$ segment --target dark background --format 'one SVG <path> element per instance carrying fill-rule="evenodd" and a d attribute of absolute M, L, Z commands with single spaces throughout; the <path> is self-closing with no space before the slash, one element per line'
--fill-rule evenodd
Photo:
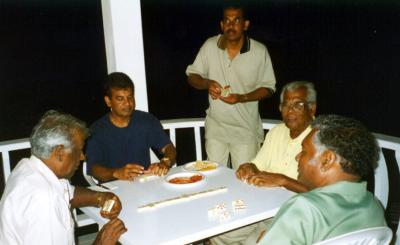
<path fill-rule="evenodd" d="M 335 113 L 354 117 L 364 122 L 372 131 L 400 137 L 400 127 L 396 119 L 400 102 L 398 98 L 400 75 L 396 58 L 400 57 L 400 1 L 370 0 L 247 0 L 249 17 L 251 21 L 249 35 L 268 46 L 277 79 L 277 94 L 259 104 L 262 118 L 281 119 L 278 109 L 280 88 L 288 82 L 295 80 L 308 80 L 315 83 L 318 93 L 318 113 Z M 0 141 L 28 137 L 33 126 L 47 109 L 56 109 L 73 114 L 90 124 L 107 111 L 102 98 L 102 83 L 107 73 L 101 6 L 100 0 L 0 0 Z M 204 117 L 208 102 L 206 92 L 193 89 L 186 82 L 185 70 L 188 64 L 192 63 L 202 43 L 209 37 L 219 33 L 219 23 L 222 13 L 220 7 L 222 0 L 141 0 L 149 111 L 161 119 Z M 392 197 L 386 213 L 393 222 L 398 223 L 398 197 Z M 29 151 L 10 155 L 14 166 L 22 154 L 29 155 Z M 390 169 L 389 173 L 397 173 L 399 169 Z M 0 195 L 3 190 L 4 183 L 0 182 Z M 397 181 L 390 186 L 399 186 Z"/>
<path fill-rule="evenodd" d="M 399 105 L 397 95 L 400 76 L 395 58 L 400 57 L 400 4 L 396 1 L 277 1 L 262 1 L 248 0 L 248 13 L 251 23 L 248 35 L 268 46 L 276 75 L 278 93 L 284 84 L 293 80 L 308 80 L 315 83 L 318 93 L 318 113 L 335 113 L 354 117 L 364 121 L 372 131 L 400 137 L 400 129 L 395 119 Z M 101 84 L 107 73 L 100 1 L 59 0 L 55 1 L 31 0 L 20 1 L 0 0 L 0 141 L 28 137 L 33 126 L 47 109 L 58 109 L 72 114 L 84 120 L 90 124 L 106 111 L 102 98 Z M 148 88 L 149 110 L 160 119 L 203 117 L 208 102 L 206 92 L 193 89 L 186 82 L 185 70 L 187 65 L 192 63 L 201 45 L 208 37 L 219 33 L 219 21 L 221 17 L 220 0 L 202 1 L 171 0 L 167 1 L 145 0 L 141 2 L 142 10 L 146 69 Z M 260 112 L 263 118 L 280 119 L 278 110 L 279 96 L 275 96 L 260 103 Z"/>

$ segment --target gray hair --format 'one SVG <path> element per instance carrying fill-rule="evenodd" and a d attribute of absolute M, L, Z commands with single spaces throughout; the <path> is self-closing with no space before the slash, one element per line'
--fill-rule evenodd
<path fill-rule="evenodd" d="M 309 103 L 313 103 L 314 105 L 317 101 L 317 93 L 314 87 L 314 84 L 310 82 L 304 81 L 295 81 L 287 84 L 283 87 L 280 96 L 280 103 L 283 103 L 284 95 L 284 94 L 286 91 L 290 92 L 303 88 L 305 89 L 307 93 L 307 96 L 306 101 Z"/>
<path fill-rule="evenodd" d="M 54 110 L 49 110 L 43 115 L 33 130 L 30 137 L 31 151 L 32 154 L 41 159 L 48 159 L 56 146 L 63 145 L 65 149 L 69 151 L 72 150 L 73 144 L 73 140 L 74 134 L 78 131 L 82 132 L 85 138 L 88 136 L 89 132 L 86 126 L 85 122 L 82 121 L 69 114 L 65 114 L 58 112 Z"/>
<path fill-rule="evenodd" d="M 379 157 L 379 148 L 375 137 L 366 128 L 362 123 L 354 119 L 336 115 L 323 115 L 317 117 L 312 123 L 312 128 L 318 129 L 313 138 L 313 143 L 318 156 L 326 150 L 330 150 L 334 152 L 339 159 L 343 171 L 360 177 L 365 179 L 368 175 L 372 173 L 377 164 L 377 161 Z"/>

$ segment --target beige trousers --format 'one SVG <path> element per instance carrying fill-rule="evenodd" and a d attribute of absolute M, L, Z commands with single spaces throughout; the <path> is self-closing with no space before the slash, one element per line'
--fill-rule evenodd
<path fill-rule="evenodd" d="M 253 224 L 231 231 L 222 234 L 214 237 L 210 239 L 211 244 L 216 245 L 255 245 L 264 236 L 266 231 L 268 227 L 272 222 L 274 218 L 269 218 L 271 219 L 264 220 L 257 223 Z"/>
<path fill-rule="evenodd" d="M 256 142 L 249 144 L 245 144 L 237 143 L 239 144 L 226 143 L 213 139 L 206 139 L 205 146 L 207 154 L 208 160 L 216 162 L 221 164 L 227 166 L 229 154 L 230 154 L 231 158 L 232 167 L 235 171 L 241 164 L 249 162 L 255 157 L 260 148 L 260 144 Z"/>

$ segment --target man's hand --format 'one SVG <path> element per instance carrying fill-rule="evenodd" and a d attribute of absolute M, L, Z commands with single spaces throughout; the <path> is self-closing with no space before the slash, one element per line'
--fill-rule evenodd
<path fill-rule="evenodd" d="M 120 180 L 132 180 L 136 177 L 144 173 L 144 167 L 140 165 L 133 163 L 128 163 L 123 167 L 118 169 L 113 172 L 113 177 Z"/>
<path fill-rule="evenodd" d="M 240 166 L 236 172 L 236 176 L 241 180 L 246 182 L 248 179 L 250 177 L 254 175 L 259 173 L 260 172 L 256 166 L 255 164 L 251 163 L 247 163 L 240 165 Z"/>
<path fill-rule="evenodd" d="M 98 234 L 95 241 L 94 241 L 93 245 L 115 245 L 118 241 L 121 235 L 127 231 L 127 230 L 123 222 L 119 219 L 113 219 L 104 225 L 98 233 Z"/>
<path fill-rule="evenodd" d="M 263 187 L 272 187 L 283 186 L 286 176 L 279 174 L 267 172 L 261 172 L 249 177 L 247 180 L 248 183 L 256 186 Z"/>
<path fill-rule="evenodd" d="M 114 219 L 117 218 L 122 209 L 122 205 L 119 198 L 114 193 L 108 192 L 99 192 L 97 193 L 98 197 L 98 206 L 101 208 L 100 213 L 102 217 L 110 219 Z M 114 205 L 113 205 L 111 210 L 110 211 L 106 211 L 102 209 L 107 201 L 108 200 L 114 200 Z"/>
<path fill-rule="evenodd" d="M 213 100 L 220 98 L 221 92 L 222 87 L 221 86 L 218 82 L 212 80 L 208 80 L 208 91 L 212 99 L 215 99 Z"/>
<path fill-rule="evenodd" d="M 167 171 L 168 173 L 170 167 L 169 164 L 162 162 L 158 163 L 155 163 L 151 164 L 147 171 L 149 173 L 155 175 L 161 176 L 167 174 Z"/>
<path fill-rule="evenodd" d="M 221 97 L 218 98 L 226 103 L 231 104 L 235 104 L 241 102 L 240 99 L 241 98 L 239 94 L 236 94 L 232 93 L 230 94 L 226 97 L 219 96 Z"/>

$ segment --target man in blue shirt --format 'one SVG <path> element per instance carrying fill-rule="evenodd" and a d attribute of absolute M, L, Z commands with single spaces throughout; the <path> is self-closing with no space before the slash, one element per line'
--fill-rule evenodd
<path fill-rule="evenodd" d="M 162 126 L 157 118 L 146 112 L 135 110 L 134 87 L 132 80 L 126 74 L 117 72 L 109 74 L 104 98 L 106 105 L 110 108 L 110 112 L 105 115 L 91 125 L 91 136 L 88 141 L 86 154 L 87 156 L 88 172 L 92 174 L 95 178 L 101 181 L 108 181 L 116 179 L 127 180 L 131 180 L 140 175 L 147 173 L 157 175 L 162 175 L 167 173 L 171 165 L 175 163 L 176 153 L 175 148 L 166 134 L 163 130 Z M 163 156 L 160 162 L 156 163 L 150 163 L 150 148 L 157 152 L 155 154 Z"/>

